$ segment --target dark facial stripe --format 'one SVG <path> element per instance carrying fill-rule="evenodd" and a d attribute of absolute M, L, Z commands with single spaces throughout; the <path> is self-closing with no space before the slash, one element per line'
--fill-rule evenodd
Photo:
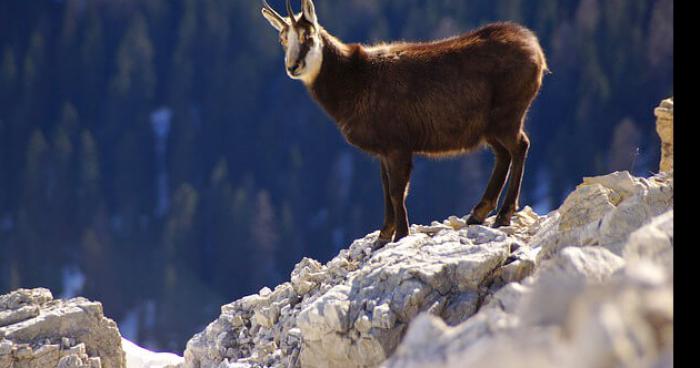
<path fill-rule="evenodd" d="M 306 56 L 313 45 L 314 41 L 310 37 L 306 42 L 302 43 L 300 43 L 299 48 L 298 59 L 296 60 L 296 64 L 298 64 L 305 60 Z"/>

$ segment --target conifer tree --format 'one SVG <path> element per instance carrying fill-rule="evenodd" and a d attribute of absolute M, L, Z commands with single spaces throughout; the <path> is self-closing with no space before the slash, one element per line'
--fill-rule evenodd
<path fill-rule="evenodd" d="M 37 229 L 44 229 L 46 224 L 42 223 L 47 210 L 48 194 L 47 186 L 48 182 L 50 150 L 48 144 L 43 133 L 40 129 L 35 129 L 32 134 L 26 150 L 25 170 L 23 184 L 23 197 L 22 202 L 28 212 L 31 219 L 38 221 L 37 225 Z"/>
<path fill-rule="evenodd" d="M 178 188 L 173 197 L 171 207 L 164 227 L 163 240 L 165 255 L 168 261 L 173 264 L 177 265 L 179 259 L 191 266 L 197 264 L 198 254 L 194 237 L 195 231 L 195 218 L 199 202 L 199 196 L 197 191 L 190 184 L 184 183 Z"/>
<path fill-rule="evenodd" d="M 133 18 L 121 39 L 116 56 L 116 73 L 110 81 L 110 104 L 107 128 L 105 132 L 116 144 L 108 148 L 110 162 L 113 166 L 114 174 L 113 182 L 114 196 L 119 213 L 123 220 L 127 234 L 136 231 L 141 217 L 151 213 L 155 202 L 154 194 L 155 190 L 153 139 L 149 122 L 150 111 L 153 107 L 153 99 L 156 81 L 153 65 L 153 48 L 149 37 L 146 19 L 138 12 Z"/>
<path fill-rule="evenodd" d="M 106 92 L 107 76 L 108 72 L 106 58 L 107 51 L 111 54 L 114 50 L 106 50 L 101 14 L 95 1 L 88 1 L 86 5 L 86 17 L 79 48 L 79 52 L 74 62 L 80 66 L 79 83 L 79 98 L 77 105 L 85 121 L 91 124 L 104 117 L 98 115 L 101 106 L 105 105 L 104 96 Z"/>
<path fill-rule="evenodd" d="M 85 130 L 81 133 L 80 148 L 79 172 L 77 183 L 77 201 L 79 206 L 78 213 L 80 228 L 85 228 L 91 225 L 94 218 L 99 212 L 104 205 L 101 189 L 101 168 L 97 143 L 89 130 Z"/>
<path fill-rule="evenodd" d="M 57 287 L 59 271 L 63 257 L 59 249 L 43 246 L 48 242 L 52 241 L 50 230 L 51 220 L 48 210 L 48 190 L 50 166 L 50 148 L 41 130 L 35 129 L 32 134 L 26 150 L 25 169 L 22 180 L 23 184 L 20 206 L 17 212 L 16 238 L 19 245 L 17 252 L 17 260 L 20 265 L 21 278 L 24 282 L 33 283 L 48 283 L 47 287 Z M 47 259 L 54 260 L 49 264 L 43 261 Z"/>
<path fill-rule="evenodd" d="M 16 57 L 12 48 L 5 46 L 0 63 L 0 118 L 6 119 L 10 119 L 10 111 L 16 92 L 18 76 L 17 73 Z"/>
<path fill-rule="evenodd" d="M 278 282 L 281 277 L 277 268 L 277 255 L 279 238 L 278 227 L 275 212 L 269 193 L 265 190 L 262 190 L 257 194 L 254 217 L 251 225 L 252 247 L 252 257 L 256 266 L 254 272 L 251 276 L 251 281 L 253 286 L 273 285 Z"/>
<path fill-rule="evenodd" d="M 49 212 L 52 236 L 55 242 L 71 246 L 79 234 L 75 232 L 77 218 L 75 217 L 76 199 L 74 187 L 76 170 L 75 148 L 78 126 L 78 114 L 73 105 L 67 101 L 63 107 L 60 121 L 53 131 L 51 149 L 51 174 L 49 178 L 48 196 Z"/>

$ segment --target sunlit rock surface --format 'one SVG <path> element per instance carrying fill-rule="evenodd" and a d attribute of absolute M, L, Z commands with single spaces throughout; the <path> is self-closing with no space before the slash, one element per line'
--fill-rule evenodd
<path fill-rule="evenodd" d="M 549 215 L 550 220 L 526 244 L 537 254 L 534 273 L 520 281 L 510 283 L 491 295 L 476 314 L 458 326 L 449 327 L 440 319 L 424 313 L 411 324 L 406 336 L 394 355 L 384 363 L 383 367 L 429 367 L 446 368 L 471 366 L 478 367 L 617 367 L 673 367 L 673 176 L 662 174 L 646 179 L 633 177 L 623 172 L 587 179 L 567 199 L 559 210 Z"/>
<path fill-rule="evenodd" d="M 667 172 L 648 178 L 637 178 L 624 171 L 584 180 L 558 210 L 541 216 L 528 207 L 517 213 L 510 228 L 491 229 L 492 217 L 482 226 L 466 226 L 466 217 L 453 217 L 426 226 L 412 225 L 410 237 L 373 251 L 378 232 L 358 240 L 325 265 L 305 258 L 295 268 L 288 282 L 223 306 L 221 316 L 187 343 L 184 366 L 189 368 L 230 367 L 460 367 L 464 366 L 593 367 L 621 366 L 628 367 L 663 366 L 672 361 L 673 175 Z"/>
<path fill-rule="evenodd" d="M 54 300 L 50 290 L 39 288 L 37 289 L 20 289 L 0 297 L 0 368 L 125 368 L 125 360 L 121 345 L 121 338 L 115 322 L 105 317 L 100 303 L 81 298 L 66 300 Z"/>
<path fill-rule="evenodd" d="M 264 366 L 349 367 L 377 366 L 391 355 L 400 342 L 409 323 L 422 311 L 443 317 L 456 325 L 477 311 L 493 284 L 502 284 L 503 275 L 497 271 L 508 261 L 513 249 L 517 248 L 523 259 L 516 261 L 524 265 L 507 273 L 506 278 L 523 277 L 528 272 L 527 261 L 534 262 L 534 257 L 528 255 L 523 244 L 545 219 L 528 208 L 517 215 L 516 223 L 528 224 L 532 229 L 516 226 L 511 229 L 517 236 L 484 226 L 467 226 L 464 218 L 453 217 L 441 223 L 436 222 L 429 226 L 412 226 L 411 235 L 397 243 L 391 243 L 378 250 L 372 250 L 377 239 L 377 231 L 357 241 L 324 266 L 311 259 L 303 259 L 293 271 L 290 282 L 277 286 L 274 290 L 264 289 L 259 293 L 222 307 L 222 316 L 189 342 L 185 355 L 187 367 L 217 367 L 222 361 Z"/>
<path fill-rule="evenodd" d="M 660 171 L 667 172 L 673 170 L 673 156 L 674 150 L 673 141 L 673 127 L 674 123 L 673 114 L 673 97 L 662 101 L 659 106 L 655 109 L 654 113 L 657 118 L 657 123 L 656 130 L 662 142 L 661 151 Z"/>
<path fill-rule="evenodd" d="M 619 257 L 601 246 L 566 247 L 542 263 L 535 273 L 520 283 L 512 283 L 498 291 L 476 315 L 456 327 L 448 327 L 438 318 L 424 314 L 415 319 L 396 353 L 382 366 L 387 367 L 511 367 L 579 367 L 583 368 L 610 367 L 673 367 L 673 211 L 670 210 L 634 232 L 623 249 L 624 257 Z"/>

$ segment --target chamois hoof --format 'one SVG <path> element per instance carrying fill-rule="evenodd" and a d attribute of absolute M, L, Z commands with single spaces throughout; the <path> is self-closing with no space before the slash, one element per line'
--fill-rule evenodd
<path fill-rule="evenodd" d="M 381 230 L 378 236 L 378 241 L 391 242 L 395 231 L 393 229 L 387 230 L 388 229 L 384 229 L 382 230 Z"/>
<path fill-rule="evenodd" d="M 470 214 L 466 222 L 467 225 L 482 225 L 484 221 L 477 218 Z"/>
<path fill-rule="evenodd" d="M 380 237 L 372 244 L 371 249 L 373 251 L 375 251 L 381 249 L 387 244 L 391 242 L 391 239 L 385 239 Z"/>
<path fill-rule="evenodd" d="M 506 227 L 511 225 L 511 215 L 498 215 L 495 222 L 494 221 L 493 228 L 495 228 Z"/>
<path fill-rule="evenodd" d="M 403 232 L 401 233 L 397 232 L 394 237 L 394 242 L 398 242 L 403 238 L 409 235 L 407 230 L 404 234 Z"/>

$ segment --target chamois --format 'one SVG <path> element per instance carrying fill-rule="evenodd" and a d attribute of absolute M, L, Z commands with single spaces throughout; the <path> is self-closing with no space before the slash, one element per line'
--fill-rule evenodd
<path fill-rule="evenodd" d="M 526 114 L 541 86 L 543 74 L 548 71 L 544 54 L 534 33 L 522 26 L 511 22 L 493 23 L 461 35 L 437 41 L 421 43 L 396 42 L 371 46 L 343 43 L 319 25 L 313 0 L 302 0 L 302 12 L 294 14 L 290 2 L 286 0 L 287 17 L 282 17 L 263 0 L 262 14 L 278 32 L 285 52 L 286 71 L 290 78 L 301 80 L 311 95 L 336 122 L 339 129 L 349 143 L 377 157 L 380 161 L 385 207 L 384 223 L 379 236 L 382 245 L 391 240 L 397 241 L 409 234 L 409 224 L 405 202 L 414 154 L 435 157 L 451 156 L 469 152 L 483 145 L 491 146 L 496 158 L 495 166 L 482 199 L 472 210 L 467 222 L 471 224 L 482 224 L 487 216 L 495 209 L 509 173 L 510 179 L 506 197 L 496 218 L 495 227 L 510 225 L 511 217 L 518 208 L 521 180 L 530 143 L 523 127 Z"/>

